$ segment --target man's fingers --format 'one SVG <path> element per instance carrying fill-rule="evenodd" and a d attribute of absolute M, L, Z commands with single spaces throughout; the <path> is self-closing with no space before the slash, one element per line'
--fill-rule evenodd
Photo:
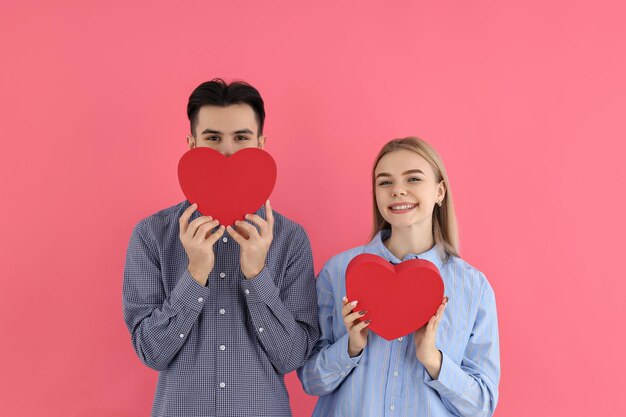
<path fill-rule="evenodd" d="M 211 234 L 211 230 L 212 230 L 220 224 L 217 220 L 213 220 L 204 223 L 197 229 L 196 234 L 193 239 L 201 242 L 207 239 L 207 237 Z"/>
<path fill-rule="evenodd" d="M 259 216 L 255 214 L 249 214 L 245 216 L 246 220 L 248 220 L 253 222 L 259 227 L 260 233 L 261 236 L 265 236 L 268 232 L 269 231 L 269 227 L 268 222 Z"/>
<path fill-rule="evenodd" d="M 182 236 L 187 230 L 189 222 L 189 220 L 191 216 L 196 209 L 197 208 L 197 204 L 195 203 L 191 205 L 183 212 L 183 213 L 179 219 L 179 236 Z"/>
<path fill-rule="evenodd" d="M 265 204 L 265 208 L 267 221 L 270 228 L 270 231 L 273 232 L 274 220 L 273 211 L 271 207 L 269 199 L 268 199 Z"/>
<path fill-rule="evenodd" d="M 198 229 L 203 225 L 208 222 L 210 222 L 214 221 L 212 217 L 210 216 L 201 216 L 190 222 L 187 229 L 186 234 L 192 238 L 198 233 Z"/>
<path fill-rule="evenodd" d="M 213 246 L 218 239 L 224 234 L 225 228 L 222 224 L 221 226 L 206 239 L 207 244 Z"/>
<path fill-rule="evenodd" d="M 242 235 L 231 226 L 229 224 L 226 229 L 228 232 L 231 238 L 241 246 L 242 245 L 247 241 Z"/>
<path fill-rule="evenodd" d="M 254 236 L 259 236 L 258 230 L 252 225 L 244 221 L 238 221 L 236 222 L 235 223 L 235 227 L 236 225 L 237 229 L 241 228 L 245 232 L 251 237 Z"/>

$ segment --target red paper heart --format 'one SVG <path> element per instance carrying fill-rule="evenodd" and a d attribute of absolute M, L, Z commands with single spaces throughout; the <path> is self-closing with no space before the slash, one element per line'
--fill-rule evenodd
<path fill-rule="evenodd" d="M 178 167 L 178 177 L 181 188 L 189 203 L 197 203 L 199 212 L 219 220 L 222 225 L 233 225 L 236 220 L 243 220 L 246 213 L 255 213 L 265 202 L 269 197 L 275 184 L 277 173 L 276 165 L 272 157 L 266 152 L 257 148 L 247 148 L 240 150 L 228 158 L 212 148 L 198 147 L 188 151 L 181 157 Z"/>
<path fill-rule="evenodd" d="M 357 256 L 349 263 L 346 273 L 346 286 L 347 296 L 350 301 L 358 300 L 358 304 L 354 311 L 366 310 L 367 314 L 362 318 L 371 320 L 369 327 L 374 332 L 387 340 L 391 340 L 408 334 L 418 329 L 428 322 L 442 302 L 444 291 L 444 285 L 437 267 L 431 262 L 421 259 L 408 260 L 396 265 L 376 255 L 370 254 L 362 254 Z"/>

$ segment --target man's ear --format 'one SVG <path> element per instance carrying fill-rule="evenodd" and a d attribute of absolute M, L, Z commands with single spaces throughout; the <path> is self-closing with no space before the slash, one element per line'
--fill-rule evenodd
<path fill-rule="evenodd" d="M 189 148 L 192 149 L 196 147 L 195 139 L 192 135 L 188 135 L 186 138 Z"/>
<path fill-rule="evenodd" d="M 258 137 L 258 147 L 259 149 L 263 149 L 265 145 L 267 138 L 266 136 L 262 135 Z"/>

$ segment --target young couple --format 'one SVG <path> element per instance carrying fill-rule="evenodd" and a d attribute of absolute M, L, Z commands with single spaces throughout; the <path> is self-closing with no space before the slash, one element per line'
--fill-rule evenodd
<path fill-rule="evenodd" d="M 448 178 L 441 159 L 430 145 L 416 137 L 388 141 L 376 157 L 372 173 L 374 228 L 369 244 L 346 251 L 330 259 L 315 280 L 310 243 L 302 227 L 271 209 L 269 202 L 233 227 L 221 225 L 207 213 L 200 213 L 187 201 L 161 211 L 139 222 L 133 231 L 127 253 L 123 290 L 124 316 L 137 355 L 148 366 L 160 372 L 151 416 L 184 417 L 240 416 L 271 417 L 291 416 L 284 375 L 296 369 L 305 391 L 319 397 L 313 416 L 491 416 L 496 406 L 500 373 L 498 330 L 494 292 L 483 274 L 459 257 L 456 224 Z M 438 267 L 445 286 L 445 296 L 436 313 L 423 328 L 390 342 L 368 330 L 367 312 L 359 309 L 358 300 L 346 300 L 345 273 L 349 260 L 362 253 L 373 253 L 395 263 L 417 258 L 429 260 Z M 264 103 L 258 91 L 247 83 L 215 80 L 199 85 L 191 94 L 187 109 L 192 133 L 187 137 L 188 147 L 210 147 L 228 156 L 246 147 L 264 148 Z"/>

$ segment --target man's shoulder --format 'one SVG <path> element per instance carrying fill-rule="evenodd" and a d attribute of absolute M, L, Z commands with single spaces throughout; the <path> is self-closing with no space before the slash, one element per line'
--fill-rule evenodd
<path fill-rule="evenodd" d="M 139 221 L 134 230 L 141 232 L 141 231 L 150 233 L 150 232 L 154 233 L 171 227 L 177 225 L 180 217 L 189 204 L 186 200 L 177 204 L 161 210 Z"/>

